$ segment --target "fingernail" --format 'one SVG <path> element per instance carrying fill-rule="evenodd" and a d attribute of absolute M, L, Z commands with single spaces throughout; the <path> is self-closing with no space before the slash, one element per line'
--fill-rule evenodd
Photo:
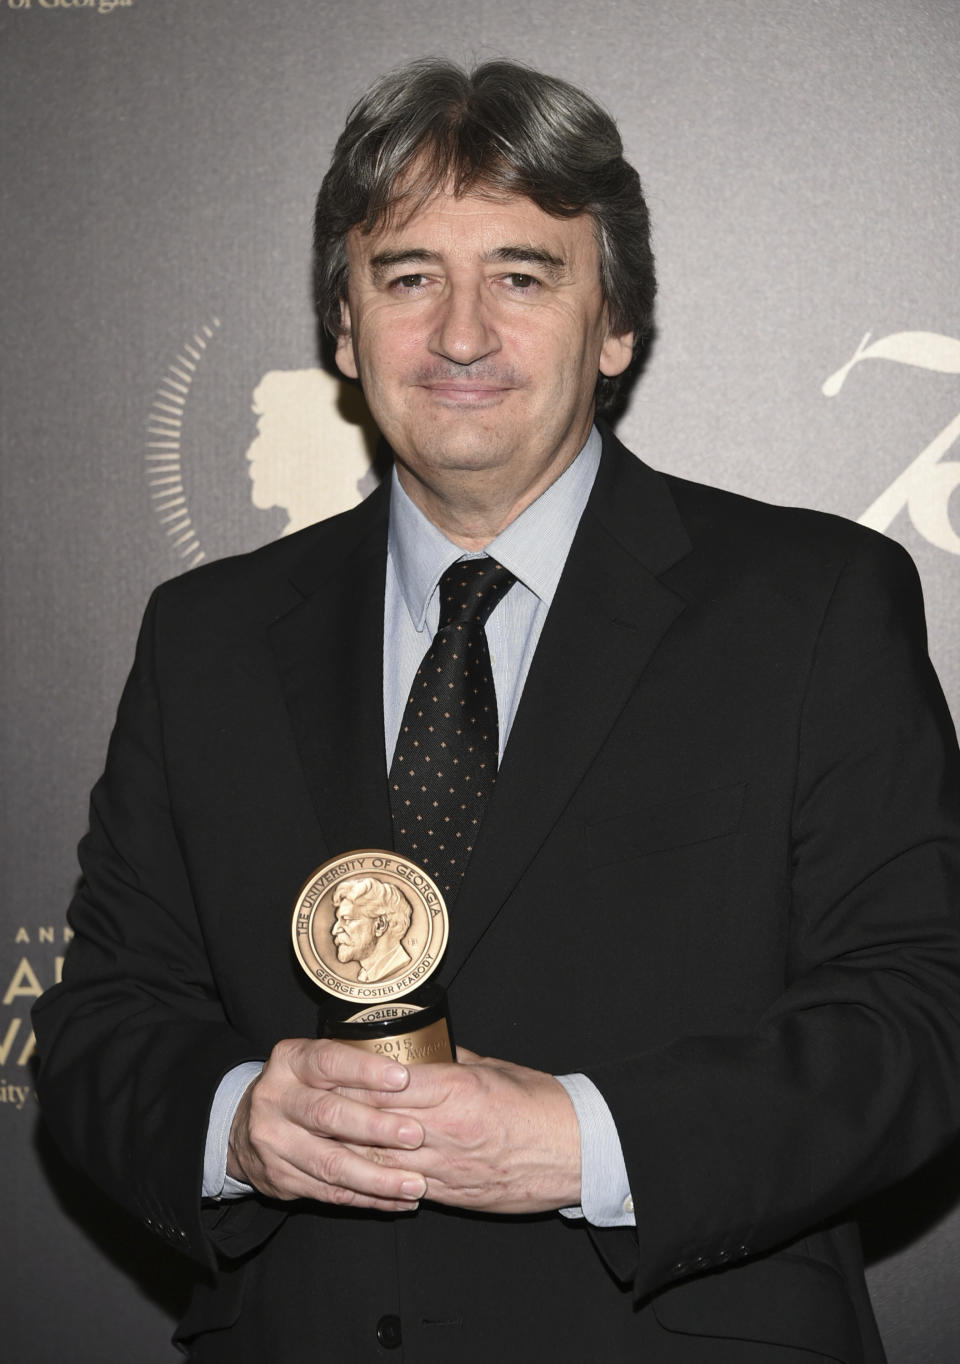
<path fill-rule="evenodd" d="M 404 1195 L 410 1198 L 418 1199 L 424 1196 L 426 1189 L 425 1181 L 421 1178 L 416 1179 L 410 1179 L 403 1181 L 401 1188 Z"/>
<path fill-rule="evenodd" d="M 421 1133 L 419 1128 L 411 1125 L 400 1127 L 398 1134 L 399 1143 L 403 1146 L 414 1148 L 419 1147 L 421 1140 Z"/>
<path fill-rule="evenodd" d="M 384 1084 L 390 1088 L 400 1088 L 406 1084 L 408 1076 L 407 1070 L 402 1066 L 398 1064 L 390 1064 L 384 1072 Z"/>

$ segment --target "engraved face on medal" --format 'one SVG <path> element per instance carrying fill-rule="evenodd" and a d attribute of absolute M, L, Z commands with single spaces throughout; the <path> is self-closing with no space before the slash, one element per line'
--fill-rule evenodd
<path fill-rule="evenodd" d="M 447 943 L 450 919 L 442 896 L 432 879 L 410 860 L 380 849 L 363 849 L 328 860 L 313 873 L 300 892 L 293 915 L 293 944 L 300 964 L 312 981 L 331 995 L 366 1006 L 401 998 L 423 984 L 438 966 Z"/>

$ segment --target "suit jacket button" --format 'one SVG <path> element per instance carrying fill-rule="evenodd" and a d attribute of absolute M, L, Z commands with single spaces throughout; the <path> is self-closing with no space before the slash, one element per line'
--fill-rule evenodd
<path fill-rule="evenodd" d="M 399 1347 L 401 1343 L 401 1322 L 399 1316 L 392 1314 L 387 1314 L 380 1318 L 376 1331 L 378 1341 L 384 1347 L 390 1349 Z"/>
<path fill-rule="evenodd" d="M 672 1267 L 671 1272 L 678 1275 L 684 1274 L 687 1270 L 688 1266 L 686 1262 L 677 1262 Z"/>

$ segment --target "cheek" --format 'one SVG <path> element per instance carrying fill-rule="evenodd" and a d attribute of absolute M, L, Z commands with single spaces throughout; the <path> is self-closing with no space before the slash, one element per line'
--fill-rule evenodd
<path fill-rule="evenodd" d="M 356 337 L 358 355 L 361 367 L 369 373 L 373 371 L 386 375 L 400 372 L 417 358 L 421 357 L 429 334 L 425 319 L 411 313 L 401 316 L 395 313 L 384 312 L 365 317 Z"/>
<path fill-rule="evenodd" d="M 512 329 L 507 335 L 513 353 L 525 360 L 528 368 L 548 381 L 555 379 L 562 384 L 563 377 L 592 367 L 599 354 L 601 339 L 600 327 L 587 324 L 576 312 L 559 309 L 528 327 Z"/>

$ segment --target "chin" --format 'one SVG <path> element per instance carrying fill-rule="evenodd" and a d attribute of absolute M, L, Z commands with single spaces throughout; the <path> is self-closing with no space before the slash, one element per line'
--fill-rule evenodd
<path fill-rule="evenodd" d="M 419 465 L 445 471 L 461 470 L 471 472 L 498 467 L 508 460 L 517 449 L 517 431 L 485 430 L 474 429 L 468 432 L 452 431 L 419 443 L 410 464 L 414 469 Z"/>

